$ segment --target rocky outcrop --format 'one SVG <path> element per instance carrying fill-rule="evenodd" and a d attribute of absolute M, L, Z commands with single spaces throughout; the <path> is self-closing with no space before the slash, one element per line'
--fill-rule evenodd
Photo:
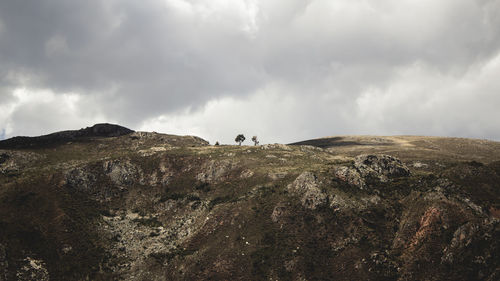
<path fill-rule="evenodd" d="M 128 213 L 110 217 L 103 217 L 105 225 L 104 231 L 105 235 L 112 237 L 112 244 L 108 245 L 108 250 L 118 258 L 119 263 L 111 263 L 106 265 L 115 273 L 119 273 L 128 280 L 164 280 L 162 276 L 161 272 L 155 272 L 151 265 L 168 263 L 168 261 L 183 252 L 182 243 L 194 234 L 204 221 L 201 215 L 205 213 L 208 207 L 206 202 L 198 202 L 196 209 L 182 199 L 178 201 L 167 200 L 171 202 L 164 202 L 165 207 L 159 209 L 175 209 L 182 213 L 177 215 L 167 224 L 158 216 L 161 214 L 152 214 L 144 216 L 137 213 Z"/>
<path fill-rule="evenodd" d="M 369 177 L 373 177 L 377 178 L 382 182 L 386 182 L 390 179 L 393 178 L 409 176 L 411 171 L 398 159 L 392 156 L 388 155 L 360 155 L 355 158 L 354 166 L 363 178 Z"/>
<path fill-rule="evenodd" d="M 95 174 L 91 172 L 86 168 L 82 167 L 78 167 L 70 170 L 65 173 L 66 185 L 71 188 L 74 188 L 81 191 L 88 193 L 93 192 L 96 187 L 97 178 Z"/>
<path fill-rule="evenodd" d="M 236 163 L 231 160 L 224 160 L 220 161 L 214 160 L 210 160 L 202 165 L 201 170 L 196 176 L 196 180 L 206 183 L 210 183 L 217 182 L 223 180 L 225 176 L 227 176 L 230 171 L 237 167 L 237 163 Z"/>
<path fill-rule="evenodd" d="M 181 136 L 171 135 L 154 132 L 134 132 L 129 135 L 130 139 L 133 140 L 134 144 L 140 144 L 149 143 L 160 144 L 180 147 L 178 146 L 196 147 L 205 146 L 209 145 L 209 142 L 201 138 L 194 136 Z"/>
<path fill-rule="evenodd" d="M 328 197 L 325 193 L 321 191 L 320 187 L 321 183 L 318 179 L 316 175 L 310 172 L 302 172 L 292 183 L 288 185 L 287 189 L 298 195 L 302 199 L 300 199 L 303 206 L 309 209 L 313 210 L 320 206 L 325 205 L 327 202 Z"/>
<path fill-rule="evenodd" d="M 114 184 L 120 187 L 126 187 L 138 182 L 143 183 L 140 181 L 142 172 L 138 167 L 127 160 L 124 161 L 120 160 L 111 160 L 103 162 L 103 170 L 105 174 L 109 177 Z"/>
<path fill-rule="evenodd" d="M 279 150 L 290 151 L 293 149 L 289 146 L 284 144 L 280 144 L 276 143 L 274 144 L 265 144 L 260 146 L 261 149 L 266 150 Z"/>
<path fill-rule="evenodd" d="M 9 175 L 13 175 L 17 174 L 22 171 L 25 167 L 30 165 L 35 161 L 42 159 L 44 156 L 36 153 L 30 152 L 20 151 L 0 150 L 0 174 Z"/>
<path fill-rule="evenodd" d="M 335 177 L 341 181 L 345 182 L 352 186 L 355 186 L 363 190 L 366 186 L 365 180 L 361 175 L 358 170 L 352 167 L 342 166 L 337 168 L 336 168 L 334 172 Z"/>
<path fill-rule="evenodd" d="M 410 175 L 410 170 L 398 159 L 392 156 L 386 155 L 368 155 L 364 154 L 356 157 L 353 164 L 350 166 L 342 166 L 335 169 L 334 173 L 336 178 L 353 186 L 363 189 L 367 186 L 368 181 L 376 180 L 383 183 L 399 177 L 405 177 Z"/>

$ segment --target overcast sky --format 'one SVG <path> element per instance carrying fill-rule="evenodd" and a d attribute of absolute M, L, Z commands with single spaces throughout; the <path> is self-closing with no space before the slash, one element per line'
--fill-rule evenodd
<path fill-rule="evenodd" d="M 205 0 L 108 0 L 104 1 L 28 0 L 0 0 L 0 138 L 22 135 L 38 135 L 66 129 L 77 129 L 101 122 L 117 123 L 133 129 L 186 135 L 194 134 L 213 142 L 233 143 L 237 134 L 258 135 L 262 143 L 277 142 L 285 143 L 324 136 L 352 134 L 392 135 L 398 134 L 455 136 L 500 140 L 500 0 Z"/>

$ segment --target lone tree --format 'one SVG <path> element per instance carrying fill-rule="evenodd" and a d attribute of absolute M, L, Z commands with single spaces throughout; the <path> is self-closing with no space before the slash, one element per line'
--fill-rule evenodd
<path fill-rule="evenodd" d="M 245 141 L 246 138 L 245 137 L 243 134 L 239 134 L 235 139 L 235 142 L 239 143 L 240 146 L 241 144 L 241 143 Z"/>
<path fill-rule="evenodd" d="M 257 136 L 253 136 L 252 138 L 252 142 L 253 141 L 255 146 L 256 146 L 260 143 L 259 142 L 257 138 Z"/>

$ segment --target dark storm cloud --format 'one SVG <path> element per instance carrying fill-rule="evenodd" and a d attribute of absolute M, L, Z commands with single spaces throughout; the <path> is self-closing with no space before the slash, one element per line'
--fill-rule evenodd
<path fill-rule="evenodd" d="M 292 138 L 313 137 L 335 133 L 368 133 L 381 134 L 402 133 L 435 134 L 500 138 L 499 115 L 487 105 L 500 105 L 499 86 L 495 81 L 500 44 L 500 2 L 493 0 L 451 0 L 435 1 L 385 0 L 381 1 L 329 0 L 291 1 L 269 0 L 215 0 L 211 1 L 173 0 L 118 1 L 9 0 L 0 2 L 0 99 L 0 120 L 8 135 L 38 133 L 43 128 L 82 126 L 91 121 L 114 121 L 130 126 L 201 134 L 211 138 L 220 135 L 230 140 L 235 126 L 241 125 L 261 131 L 277 141 L 287 141 Z M 469 108 L 461 121 L 456 111 L 468 104 Z"/>
<path fill-rule="evenodd" d="M 204 26 L 202 22 L 197 22 L 196 15 L 179 15 L 175 9 L 160 1 L 86 1 L 78 2 L 58 1 L 3 1 L 0 5 L 0 16 L 5 26 L 0 45 L 2 70 L 29 77 L 31 87 L 48 88 L 58 91 L 77 91 L 83 94 L 97 92 L 109 110 L 121 109 L 138 118 L 164 110 L 172 110 L 178 107 L 200 104 L 212 97 L 225 93 L 245 93 L 257 85 L 261 75 L 258 68 L 252 66 L 252 58 L 246 37 L 229 26 Z M 120 106 L 113 108 L 114 103 Z"/>

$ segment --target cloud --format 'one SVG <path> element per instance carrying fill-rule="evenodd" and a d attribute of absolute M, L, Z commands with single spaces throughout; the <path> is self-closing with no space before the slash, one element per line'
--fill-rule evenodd
<path fill-rule="evenodd" d="M 48 132 L 58 131 L 62 129 L 87 127 L 89 123 L 91 124 L 105 121 L 109 119 L 98 112 L 91 110 L 87 110 L 83 111 L 79 106 L 85 103 L 80 95 L 71 93 L 55 93 L 48 91 L 33 90 L 24 88 L 14 90 L 11 102 L 0 104 L 0 124 L 2 124 L 5 136 L 20 135 L 39 135 Z"/>
<path fill-rule="evenodd" d="M 494 93 L 500 89 L 496 78 L 500 71 L 497 66 L 500 49 L 500 2 L 491 0 L 446 0 L 440 1 L 386 0 L 373 2 L 358 0 L 226 0 L 206 1 L 184 0 L 124 0 L 69 2 L 61 0 L 15 1 L 0 2 L 0 109 L 0 121 L 8 136 L 46 132 L 89 125 L 96 120 L 111 121 L 137 128 L 183 134 L 197 134 L 211 139 L 232 142 L 233 136 L 243 130 L 269 140 L 283 142 L 335 134 L 429 134 L 500 138 L 500 117 L 492 107 L 500 102 Z M 20 102 L 18 91 L 29 91 L 29 98 Z"/>

